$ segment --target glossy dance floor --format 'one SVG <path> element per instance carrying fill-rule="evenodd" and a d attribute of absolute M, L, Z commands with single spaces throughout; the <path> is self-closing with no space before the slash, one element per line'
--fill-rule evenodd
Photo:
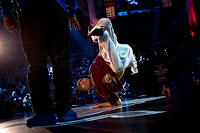
<path fill-rule="evenodd" d="M 116 133 L 179 133 L 190 133 L 199 132 L 199 119 L 198 119 L 200 111 L 199 106 L 200 105 L 198 96 L 194 96 L 184 95 L 186 96 L 174 97 L 166 97 L 164 96 L 139 98 L 135 99 L 124 100 L 121 107 L 115 107 L 101 108 L 92 110 L 88 109 L 95 104 L 72 108 L 78 113 L 78 119 L 73 121 L 67 122 L 58 123 L 57 125 L 51 125 L 43 127 L 28 128 L 25 124 L 26 119 L 27 119 L 34 114 L 32 112 L 26 113 L 17 114 L 9 118 L 0 120 L 0 133 Z"/>

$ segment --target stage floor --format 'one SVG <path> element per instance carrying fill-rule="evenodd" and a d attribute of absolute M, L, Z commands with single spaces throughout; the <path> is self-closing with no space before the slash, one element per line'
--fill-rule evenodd
<path fill-rule="evenodd" d="M 121 133 L 177 133 L 190 132 L 188 133 L 198 132 L 199 129 L 197 125 L 199 119 L 196 117 L 199 117 L 200 110 L 198 106 L 199 104 L 200 98 L 191 96 L 173 97 L 157 96 L 159 97 L 150 97 L 124 100 L 121 107 L 112 107 L 93 109 L 94 110 L 89 109 L 92 105 L 87 105 L 80 107 L 76 107 L 72 109 L 78 113 L 78 119 L 73 121 L 59 123 L 56 125 L 42 127 L 28 128 L 25 124 L 26 119 L 30 118 L 33 114 L 33 112 L 20 113 L 12 116 L 13 117 L 2 119 L 0 121 L 0 133 L 114 133 L 112 132 Z"/>

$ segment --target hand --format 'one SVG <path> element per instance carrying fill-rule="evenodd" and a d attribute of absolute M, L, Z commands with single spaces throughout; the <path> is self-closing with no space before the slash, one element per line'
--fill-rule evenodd
<path fill-rule="evenodd" d="M 5 16 L 7 17 L 3 17 L 4 26 L 9 32 L 14 33 L 17 31 L 17 25 L 14 17 L 12 16 Z"/>
<path fill-rule="evenodd" d="M 95 106 L 94 106 L 88 109 L 94 109 L 99 108 L 101 107 L 97 105 Z"/>
<path fill-rule="evenodd" d="M 90 108 L 88 109 L 93 109 L 105 107 L 111 107 L 112 105 L 108 102 L 104 103 L 102 103 L 97 105 Z"/>
<path fill-rule="evenodd" d="M 68 20 L 70 23 L 70 27 L 71 31 L 73 26 L 74 26 L 75 30 L 80 30 L 81 27 L 80 26 L 78 22 L 76 17 L 75 16 L 73 17 L 69 17 Z"/>
<path fill-rule="evenodd" d="M 94 19 L 93 20 L 93 24 L 90 25 L 93 27 L 95 27 L 98 21 L 98 19 L 96 18 Z"/>
<path fill-rule="evenodd" d="M 116 106 L 117 105 L 122 105 L 122 102 L 120 98 L 119 100 L 118 98 Z"/>

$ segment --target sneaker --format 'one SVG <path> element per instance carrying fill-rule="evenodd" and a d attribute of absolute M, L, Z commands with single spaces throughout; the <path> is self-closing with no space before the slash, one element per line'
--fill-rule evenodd
<path fill-rule="evenodd" d="M 55 113 L 51 112 L 53 113 L 43 114 L 36 114 L 31 118 L 27 120 L 26 124 L 28 127 L 32 127 L 41 126 L 53 125 L 57 123 L 57 121 Z"/>
<path fill-rule="evenodd" d="M 64 122 L 76 119 L 77 117 L 77 113 L 70 109 L 70 110 L 63 115 L 59 117 L 58 117 L 57 121 L 60 122 Z"/>
<path fill-rule="evenodd" d="M 93 27 L 92 26 L 92 30 L 90 25 L 88 28 L 88 36 L 102 36 L 104 31 L 105 31 L 105 28 L 101 25 Z"/>

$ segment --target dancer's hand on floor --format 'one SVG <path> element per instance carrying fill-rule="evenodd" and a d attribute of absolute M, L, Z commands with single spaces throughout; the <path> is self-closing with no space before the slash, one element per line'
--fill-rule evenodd
<path fill-rule="evenodd" d="M 104 103 L 102 103 L 97 105 L 90 108 L 88 109 L 93 109 L 107 107 L 111 107 L 112 105 L 108 102 Z"/>

